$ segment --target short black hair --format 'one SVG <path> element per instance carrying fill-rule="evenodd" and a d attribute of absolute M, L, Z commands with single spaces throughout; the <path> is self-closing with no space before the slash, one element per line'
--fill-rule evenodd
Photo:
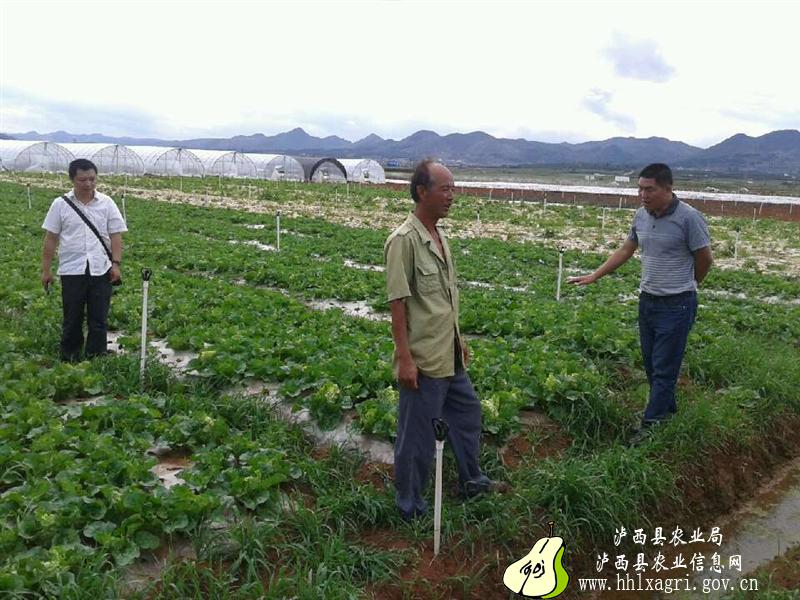
<path fill-rule="evenodd" d="M 73 160 L 69 165 L 68 172 L 70 180 L 74 180 L 77 174 L 78 170 L 88 171 L 89 170 L 93 170 L 97 176 L 98 170 L 95 164 L 90 160 L 83 158 Z"/>
<path fill-rule="evenodd" d="M 654 179 L 657 184 L 661 187 L 669 186 L 673 186 L 673 177 L 672 172 L 669 166 L 663 163 L 652 163 L 644 168 L 639 175 L 640 178 L 650 179 Z"/>
<path fill-rule="evenodd" d="M 429 189 L 432 183 L 430 172 L 430 166 L 439 162 L 430 158 L 428 158 L 418 163 L 416 166 L 410 182 L 410 190 L 411 196 L 415 203 L 418 203 L 420 199 L 418 194 L 417 187 L 419 186 L 423 186 Z"/>

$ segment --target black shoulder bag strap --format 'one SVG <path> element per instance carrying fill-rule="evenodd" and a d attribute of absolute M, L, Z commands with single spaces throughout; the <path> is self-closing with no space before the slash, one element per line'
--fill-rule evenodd
<path fill-rule="evenodd" d="M 103 239 L 94 225 L 74 203 L 69 199 L 67 195 L 62 195 L 62 197 L 79 216 L 95 235 L 108 256 L 109 260 L 113 262 L 113 260 L 111 252 L 105 243 Z"/>

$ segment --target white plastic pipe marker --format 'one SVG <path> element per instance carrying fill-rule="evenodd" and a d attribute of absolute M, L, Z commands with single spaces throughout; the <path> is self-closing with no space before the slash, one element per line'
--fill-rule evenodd
<path fill-rule="evenodd" d="M 148 303 L 148 295 L 149 283 L 152 273 L 151 269 L 143 269 L 142 272 L 143 294 L 142 313 L 141 340 L 140 376 L 140 385 L 144 386 L 144 377 L 146 358 L 146 352 L 147 344 L 146 337 L 147 325 Z"/>
<path fill-rule="evenodd" d="M 448 429 L 447 423 L 443 419 L 433 418 L 432 425 L 434 430 L 436 451 L 435 492 L 434 521 L 434 556 L 438 556 L 440 548 L 442 495 L 442 468 L 444 441 L 447 435 Z"/>
<path fill-rule="evenodd" d="M 556 300 L 560 302 L 561 288 L 563 269 L 563 259 L 564 253 L 566 249 L 563 245 L 558 248 L 559 254 L 559 264 L 558 268 L 557 281 Z"/>

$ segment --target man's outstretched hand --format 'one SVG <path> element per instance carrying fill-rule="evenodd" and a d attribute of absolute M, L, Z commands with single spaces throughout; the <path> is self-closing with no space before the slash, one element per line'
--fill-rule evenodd
<path fill-rule="evenodd" d="M 567 282 L 571 284 L 576 285 L 582 286 L 591 284 L 595 283 L 597 280 L 593 273 L 588 275 L 586 275 L 571 277 L 568 278 Z"/>

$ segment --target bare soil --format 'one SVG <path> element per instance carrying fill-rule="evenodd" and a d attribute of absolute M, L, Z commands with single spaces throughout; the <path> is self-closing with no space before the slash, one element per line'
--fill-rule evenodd
<path fill-rule="evenodd" d="M 524 411 L 521 416 L 524 427 L 524 431 L 510 438 L 500 450 L 501 462 L 508 468 L 513 470 L 530 464 L 535 461 L 550 457 L 560 456 L 572 443 L 569 437 L 565 435 L 559 425 L 544 415 L 533 411 Z"/>
<path fill-rule="evenodd" d="M 477 598 L 484 600 L 506 600 L 510 593 L 501 582 L 506 565 L 501 563 L 499 552 L 488 548 L 482 549 L 473 554 L 457 549 L 451 552 L 445 548 L 434 558 L 432 542 L 416 543 L 391 530 L 377 530 L 366 533 L 360 540 L 365 545 L 386 550 L 397 550 L 413 552 L 416 556 L 401 572 L 396 581 L 366 587 L 366 596 L 376 600 L 431 599 L 443 600 Z"/>

